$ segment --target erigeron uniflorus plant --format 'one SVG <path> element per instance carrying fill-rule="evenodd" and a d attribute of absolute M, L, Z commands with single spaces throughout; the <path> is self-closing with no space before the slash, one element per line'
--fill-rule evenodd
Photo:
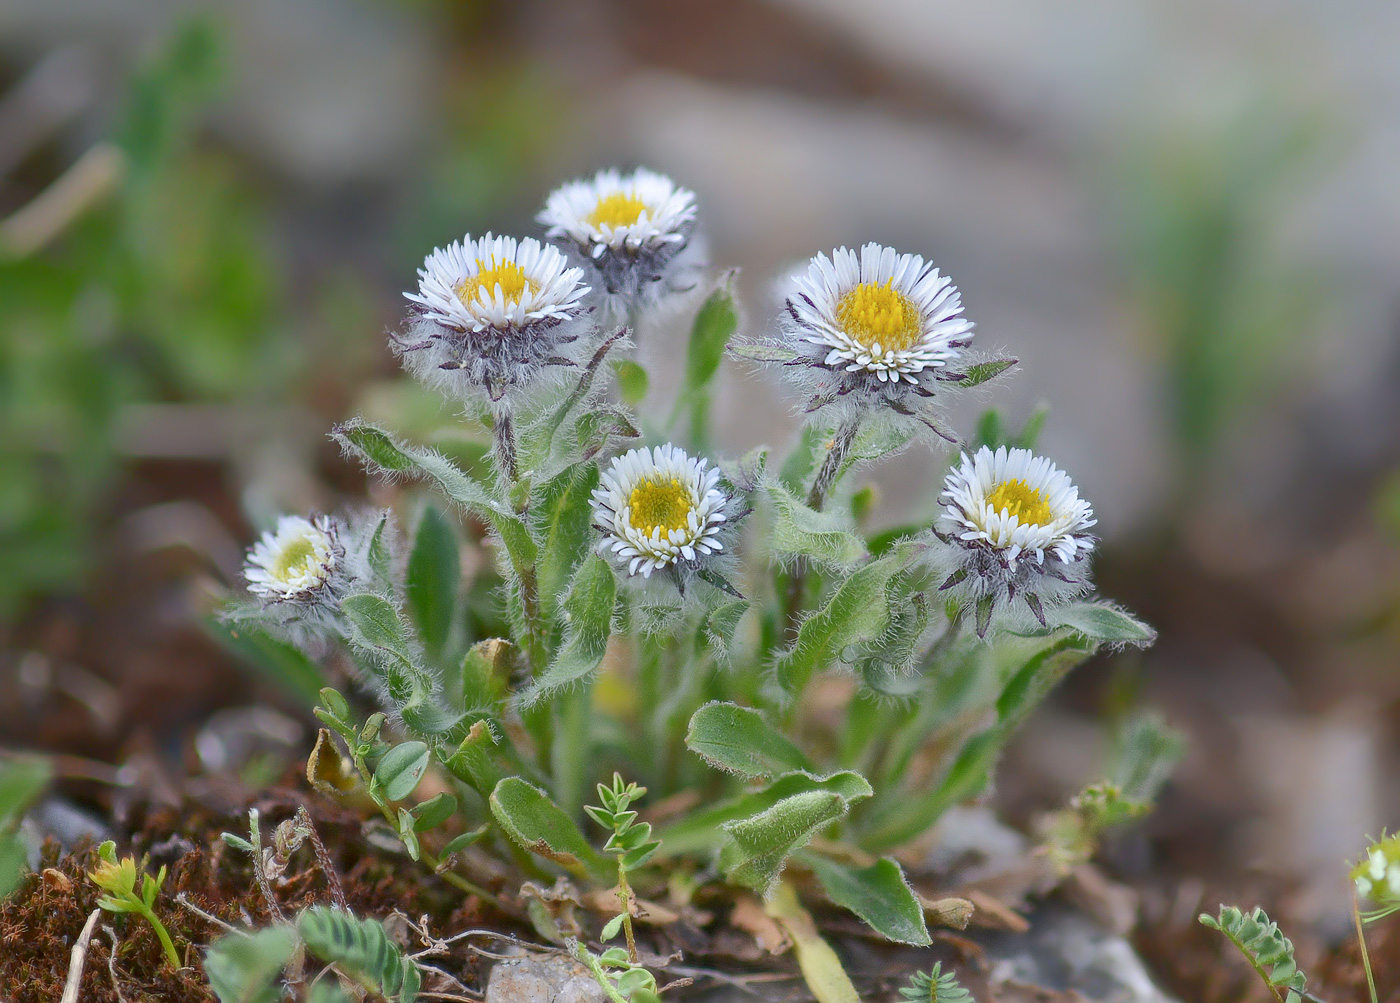
<path fill-rule="evenodd" d="M 246 569 L 250 598 L 229 614 L 243 631 L 266 631 L 303 645 L 318 658 L 339 646 L 380 711 L 364 719 L 327 676 L 318 715 L 326 725 L 308 771 L 321 790 L 374 802 L 408 850 L 453 883 L 504 904 L 518 890 L 461 869 L 460 852 L 488 852 L 521 881 L 565 874 L 576 884 L 606 890 L 618 883 L 618 866 L 581 827 L 586 793 L 615 772 L 647 786 L 651 805 L 690 790 L 689 809 L 657 822 L 648 852 L 627 860 L 623 903 L 671 889 L 725 881 L 798 906 L 793 890 L 818 888 L 890 939 L 928 944 L 923 907 L 890 853 L 926 833 L 947 809 L 983 791 L 1005 739 L 1067 671 L 1103 646 L 1150 644 L 1152 631 L 1092 591 L 1092 513 L 1068 475 L 987 420 L 981 441 L 957 441 L 944 419 L 946 400 L 1005 372 L 1015 360 L 975 352 L 960 292 L 930 261 L 875 244 L 819 254 L 788 284 L 782 316 L 740 329 L 731 278 L 706 281 L 696 265 L 695 195 L 654 172 L 605 172 L 555 191 L 540 216 L 546 239 L 469 235 L 427 256 L 394 346 L 411 375 L 455 401 L 483 444 L 462 463 L 356 418 L 331 433 L 344 450 L 381 477 L 421 481 L 474 527 L 465 537 L 431 502 L 417 504 L 417 529 L 401 543 L 391 513 L 286 518 L 251 551 Z M 708 450 L 707 399 L 725 353 L 765 378 L 781 373 L 804 410 L 804 433 L 782 455 L 764 447 L 737 458 Z M 913 524 L 871 534 L 863 528 L 871 497 L 860 481 L 864 464 L 900 450 L 927 470 L 937 503 Z M 675 404 L 648 399 L 626 322 L 661 308 L 695 311 L 688 342 L 670 352 L 684 378 Z M 816 687 L 841 696 L 842 727 L 811 727 L 808 697 Z M 431 772 L 437 795 L 420 801 L 414 793 Z M 464 581 L 462 547 L 479 551 Z"/>

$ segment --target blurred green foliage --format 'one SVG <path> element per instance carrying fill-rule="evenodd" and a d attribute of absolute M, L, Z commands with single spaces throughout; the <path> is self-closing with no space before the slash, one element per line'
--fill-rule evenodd
<path fill-rule="evenodd" d="M 282 292 L 259 201 L 226 159 L 198 149 L 192 141 L 203 109 L 215 91 L 222 66 L 218 30 L 206 20 L 185 23 L 133 77 L 112 140 L 125 167 L 117 189 L 74 221 L 50 246 L 31 254 L 0 257 L 0 565 L 0 615 L 14 612 L 26 596 L 72 588 L 91 560 L 97 503 L 113 485 L 123 447 L 120 433 L 124 408 L 136 403 L 222 400 L 255 397 L 286 379 L 296 348 L 277 330 Z"/>
<path fill-rule="evenodd" d="M 554 83 L 540 70 L 515 60 L 496 66 L 477 67 L 474 74 L 459 81 L 445 109 L 444 143 L 430 161 L 417 203 L 409 209 L 399 242 L 404 260 L 417 260 L 424 247 L 441 245 L 468 232 L 478 233 L 487 229 L 510 231 L 510 223 L 531 221 L 536 210 L 533 177 L 565 123 L 566 104 Z"/>
<path fill-rule="evenodd" d="M 1118 212 L 1130 281 L 1139 300 L 1148 332 L 1160 345 L 1164 359 L 1168 415 L 1178 454 L 1180 491 L 1187 498 L 1198 487 L 1230 424 L 1288 377 L 1298 375 L 1307 340 L 1317 332 L 1323 300 L 1315 270 L 1282 249 L 1280 235 L 1291 200 L 1300 190 L 1321 143 L 1322 121 L 1261 100 L 1242 110 L 1225 114 L 1217 125 L 1168 128 L 1158 121 L 1151 137 L 1138 142 L 1122 171 Z"/>

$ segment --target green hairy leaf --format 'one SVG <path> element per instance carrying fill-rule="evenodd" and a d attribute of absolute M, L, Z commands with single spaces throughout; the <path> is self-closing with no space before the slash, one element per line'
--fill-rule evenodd
<path fill-rule="evenodd" d="M 795 771 L 779 777 L 763 790 L 745 793 L 713 807 L 695 812 L 670 825 L 659 834 L 662 844 L 660 855 L 671 856 L 702 851 L 713 847 L 717 840 L 717 830 L 728 822 L 760 814 L 787 798 L 800 794 L 813 792 L 834 793 L 849 803 L 870 796 L 872 789 L 864 777 L 852 771 L 842 771 L 826 776 L 816 776 L 807 772 Z"/>
<path fill-rule="evenodd" d="M 422 976 L 415 962 L 403 956 L 398 947 L 391 941 L 379 921 L 359 918 L 340 909 L 313 905 L 297 919 L 297 929 L 309 953 L 322 962 L 335 965 L 340 972 L 367 990 L 381 995 L 394 1003 L 411 1003 L 418 998 Z"/>
<path fill-rule="evenodd" d="M 795 361 L 800 358 L 799 353 L 787 348 L 770 344 L 741 344 L 729 346 L 729 353 L 737 358 L 748 361 L 763 363 L 773 363 L 784 364 Z"/>
<path fill-rule="evenodd" d="M 1306 977 L 1297 967 L 1292 943 L 1260 907 L 1247 914 L 1236 907 L 1221 905 L 1218 917 L 1200 914 L 1199 922 L 1224 934 L 1246 959 L 1277 998 L 1284 989 L 1283 1003 L 1300 1003 L 1306 990 Z"/>
<path fill-rule="evenodd" d="M 716 659 L 726 662 L 732 657 L 735 649 L 735 642 L 741 620 L 753 607 L 752 603 L 745 599 L 731 599 L 720 603 L 712 609 L 706 618 L 704 630 L 706 640 Z"/>
<path fill-rule="evenodd" d="M 434 482 L 447 497 L 470 510 L 493 515 L 506 514 L 487 489 L 472 478 L 436 450 L 404 444 L 384 430 L 355 419 L 333 429 L 331 437 L 350 454 L 356 456 L 373 469 L 393 475 L 406 475 L 426 478 Z"/>
<path fill-rule="evenodd" d="M 967 367 L 961 379 L 955 381 L 957 386 L 964 388 L 974 387 L 995 378 L 1017 364 L 1018 360 L 1011 358 L 1003 358 L 980 363 Z"/>
<path fill-rule="evenodd" d="M 282 997 L 280 979 L 283 969 L 297 950 L 297 938 L 291 926 L 279 925 L 248 933 L 237 932 L 226 935 L 213 943 L 204 957 L 204 970 L 215 993 L 222 1003 L 276 1003 Z"/>
<path fill-rule="evenodd" d="M 699 708 L 691 718 L 686 739 L 687 747 L 717 769 L 749 778 L 766 778 L 794 770 L 809 771 L 812 765 L 798 748 L 766 722 L 758 711 L 728 703 L 715 701 Z"/>
<path fill-rule="evenodd" d="M 431 676 L 421 664 L 407 627 L 393 604 L 384 597 L 370 593 L 356 593 L 341 600 L 341 608 L 351 627 L 348 639 L 352 645 L 367 655 L 367 667 L 384 686 L 391 701 L 402 711 L 427 702 L 434 689 Z"/>
<path fill-rule="evenodd" d="M 569 625 L 568 635 L 555 657 L 531 689 L 521 695 L 521 706 L 528 707 L 557 692 L 591 676 L 603 659 L 611 632 L 617 585 L 612 569 L 602 557 L 595 554 L 589 556 L 579 570 L 563 605 Z"/>
<path fill-rule="evenodd" d="M 866 554 L 865 543 L 849 527 L 848 521 L 834 514 L 815 511 L 800 501 L 780 483 L 772 482 L 767 485 L 767 493 L 774 509 L 774 524 L 769 542 L 774 552 L 784 557 L 798 557 L 810 560 L 820 565 L 835 568 L 847 568 L 861 560 Z"/>
<path fill-rule="evenodd" d="M 802 622 L 793 645 L 780 654 L 775 664 L 778 681 L 790 698 L 799 694 L 813 674 L 841 660 L 847 648 L 878 643 L 895 622 L 891 607 L 890 587 L 897 576 L 912 562 L 914 551 L 906 546 L 897 546 L 890 553 L 859 568 L 840 584 L 820 610 Z"/>
<path fill-rule="evenodd" d="M 539 499 L 532 507 L 532 521 L 542 543 L 537 564 L 537 573 L 541 605 L 545 617 L 552 620 L 557 617 L 559 603 L 580 564 L 587 556 L 592 537 L 592 512 L 589 500 L 592 490 L 597 486 L 599 474 L 596 463 L 584 462 L 569 466 L 546 484 Z"/>
<path fill-rule="evenodd" d="M 771 807 L 750 817 L 724 823 L 721 827 L 731 840 L 721 852 L 721 865 L 730 881 L 753 888 L 766 896 L 772 890 L 790 854 L 808 843 L 813 836 L 848 812 L 852 802 L 869 796 L 873 791 L 862 779 L 863 788 L 850 789 L 843 793 L 830 790 L 811 790 L 783 798 Z"/>
<path fill-rule="evenodd" d="M 438 651 L 446 643 L 455 617 L 460 579 L 460 561 L 457 536 L 453 528 L 438 510 L 430 506 L 424 510 L 407 567 L 406 594 L 407 608 L 420 635 L 429 649 Z"/>
<path fill-rule="evenodd" d="M 903 1003 L 975 1003 L 973 996 L 958 983 L 953 972 L 942 972 L 942 963 L 938 962 L 929 972 L 919 972 L 912 976 L 908 986 L 900 989 L 900 998 Z"/>
<path fill-rule="evenodd" d="M 802 863 L 813 871 L 824 891 L 833 902 L 853 912 L 872 928 L 890 940 L 920 946 L 931 944 L 921 902 L 909 886 L 898 863 L 885 857 L 868 867 L 861 868 L 827 859 L 814 853 L 804 852 L 800 857 Z"/>
<path fill-rule="evenodd" d="M 1128 644 L 1143 647 L 1155 642 L 1156 632 L 1124 611 L 1110 603 L 1101 601 L 1080 601 L 1047 610 L 1047 619 L 1052 627 L 1069 627 L 1096 641 L 1111 644 Z"/>
<path fill-rule="evenodd" d="M 518 777 L 507 777 L 497 784 L 489 799 L 492 815 L 509 837 L 526 850 L 554 861 L 579 876 L 587 876 L 589 872 L 600 877 L 606 873 L 606 862 L 591 846 L 571 818 L 552 802 L 544 792 Z"/>

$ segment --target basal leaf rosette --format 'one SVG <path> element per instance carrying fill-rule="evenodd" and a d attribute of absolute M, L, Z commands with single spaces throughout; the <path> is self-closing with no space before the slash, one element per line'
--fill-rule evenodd
<path fill-rule="evenodd" d="M 592 494 L 594 521 L 602 536 L 599 549 L 618 563 L 629 578 L 649 579 L 653 573 L 665 570 L 673 573 L 683 588 L 687 576 L 714 570 L 713 563 L 725 548 L 722 535 L 729 521 L 730 498 L 721 487 L 720 471 L 703 458 L 690 457 L 684 450 L 668 443 L 657 447 L 638 447 L 612 460 Z"/>
<path fill-rule="evenodd" d="M 612 168 L 600 171 L 592 178 L 568 182 L 551 193 L 536 220 L 546 227 L 547 237 L 572 247 L 590 264 L 607 294 L 631 298 L 650 293 L 683 264 L 683 253 L 691 246 L 697 215 L 696 195 L 663 174 L 640 167 L 628 174 Z"/>
<path fill-rule="evenodd" d="M 264 533 L 248 552 L 243 570 L 249 593 L 269 602 L 311 603 L 332 589 L 344 567 L 345 551 L 339 540 L 339 525 L 326 515 L 314 515 L 310 519 L 295 515 L 281 516 L 275 528 Z"/>
<path fill-rule="evenodd" d="M 567 351 L 584 333 L 587 309 L 582 300 L 590 288 L 582 283 L 583 270 L 570 266 L 566 257 L 556 248 L 533 239 L 488 235 L 478 238 L 467 237 L 430 253 L 419 271 L 419 291 L 404 294 L 414 306 L 405 335 L 393 339 L 393 347 L 420 380 L 458 398 L 470 396 L 476 389 L 484 389 L 491 401 L 499 401 L 510 389 L 529 383 L 543 366 L 576 363 Z"/>
<path fill-rule="evenodd" d="M 841 246 L 829 257 L 822 252 L 812 258 L 806 271 L 791 278 L 781 330 L 784 346 L 798 355 L 784 370 L 804 391 L 816 394 L 809 411 L 841 401 L 860 406 L 893 402 L 897 410 L 908 411 L 911 398 L 932 397 L 936 381 L 970 343 L 975 324 L 963 316 L 962 297 L 951 279 L 919 255 L 902 253 L 877 243 L 866 243 L 858 252 Z"/>
<path fill-rule="evenodd" d="M 1026 449 L 1002 447 L 994 451 L 985 446 L 970 456 L 964 453 L 947 476 L 940 500 L 944 507 L 933 528 L 940 545 L 931 551 L 931 559 L 946 578 L 940 587 L 976 607 L 978 635 L 985 636 L 994 611 L 1008 612 L 1018 596 L 1042 627 L 1046 624 L 1044 608 L 1064 602 L 1089 590 L 1089 558 L 1096 539 L 1086 531 L 1095 524 L 1092 510 L 1069 477 L 1050 462 Z"/>

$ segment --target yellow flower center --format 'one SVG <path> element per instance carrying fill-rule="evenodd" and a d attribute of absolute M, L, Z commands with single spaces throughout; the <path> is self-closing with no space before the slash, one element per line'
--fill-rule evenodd
<path fill-rule="evenodd" d="M 601 198 L 592 214 L 587 218 L 587 222 L 594 227 L 608 226 L 616 228 L 635 224 L 649 208 L 644 201 L 632 193 L 615 192 Z"/>
<path fill-rule="evenodd" d="M 892 278 L 882 283 L 861 283 L 840 298 L 836 311 L 837 319 L 845 333 L 865 348 L 872 350 L 878 344 L 881 350 L 906 350 L 918 343 L 922 334 L 922 320 L 919 310 L 911 300 L 892 286 Z"/>
<path fill-rule="evenodd" d="M 518 303 L 525 293 L 537 289 L 537 284 L 529 278 L 518 264 L 507 261 L 499 263 L 493 258 L 488 261 L 480 259 L 476 262 L 478 270 L 476 274 L 465 277 L 454 289 L 458 297 L 463 303 L 472 303 L 484 289 L 488 298 L 494 299 L 494 291 L 498 285 L 507 304 Z"/>
<path fill-rule="evenodd" d="M 691 491 L 677 477 L 648 476 L 639 480 L 631 491 L 629 499 L 629 521 L 632 527 L 650 536 L 659 528 L 666 534 L 671 531 L 688 527 L 690 514 L 695 507 Z"/>
<path fill-rule="evenodd" d="M 316 561 L 315 550 L 310 540 L 301 538 L 284 547 L 277 557 L 275 565 L 271 570 L 272 577 L 283 582 L 290 581 L 293 577 L 305 574 Z"/>
<path fill-rule="evenodd" d="M 988 497 L 988 501 L 994 510 L 1006 516 L 1014 516 L 1023 524 L 1043 525 L 1051 521 L 1052 515 L 1048 500 L 1040 491 L 1032 488 L 1022 479 L 1012 479 L 999 484 Z"/>

